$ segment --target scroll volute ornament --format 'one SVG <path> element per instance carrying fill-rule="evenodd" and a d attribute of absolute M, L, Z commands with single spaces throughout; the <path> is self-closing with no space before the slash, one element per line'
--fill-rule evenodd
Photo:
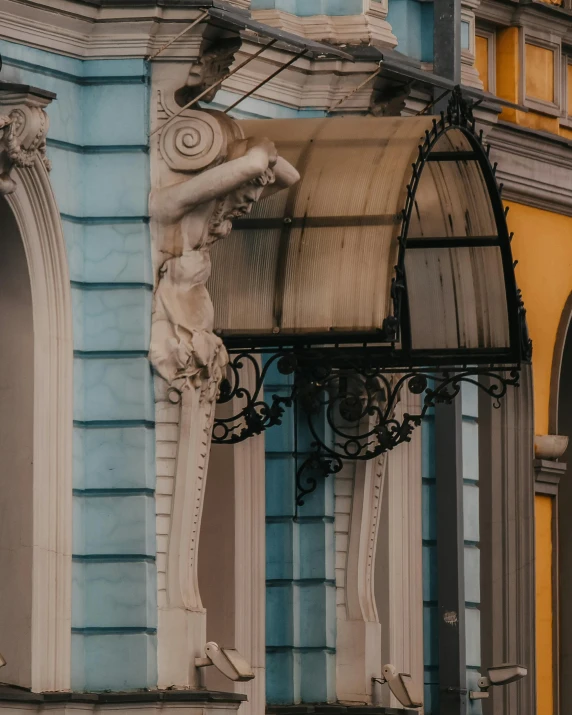
<path fill-rule="evenodd" d="M 51 97 L 35 96 L 29 93 L 10 92 L 4 91 L 0 84 L 0 195 L 6 195 L 15 191 L 16 184 L 10 175 L 14 167 L 23 168 L 30 168 L 38 158 L 49 171 L 50 164 L 46 156 L 46 137 L 49 126 L 49 120 L 44 108 L 51 101 Z"/>

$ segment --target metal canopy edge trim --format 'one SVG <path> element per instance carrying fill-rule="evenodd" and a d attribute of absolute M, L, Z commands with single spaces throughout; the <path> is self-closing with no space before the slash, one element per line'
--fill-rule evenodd
<path fill-rule="evenodd" d="M 405 84 L 409 82 L 416 82 L 425 86 L 453 91 L 455 87 L 454 81 L 425 70 L 419 66 L 415 66 L 407 56 L 401 56 L 399 52 L 391 51 L 385 54 L 375 47 L 369 46 L 365 48 L 347 48 L 356 62 L 381 62 L 379 77 Z M 513 108 L 523 112 L 530 111 L 526 106 L 503 99 L 489 92 L 481 91 L 473 87 L 463 86 L 462 89 L 464 94 L 480 102 L 484 102 L 501 107 Z"/>

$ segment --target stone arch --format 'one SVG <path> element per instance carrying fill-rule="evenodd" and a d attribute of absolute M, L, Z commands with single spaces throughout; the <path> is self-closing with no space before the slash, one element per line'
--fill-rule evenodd
<path fill-rule="evenodd" d="M 73 351 L 70 286 L 65 244 L 58 210 L 44 162 L 38 154 L 30 165 L 12 170 L 15 190 L 4 198 L 0 218 L 10 235 L 13 264 L 28 275 L 29 285 L 20 289 L 15 297 L 25 300 L 29 296 L 29 313 L 24 307 L 24 320 L 29 320 L 30 335 L 22 329 L 21 344 L 32 347 L 33 356 L 22 356 L 23 364 L 31 367 L 29 436 L 24 438 L 31 460 L 28 489 L 23 499 L 4 506 L 18 508 L 18 516 L 27 520 L 26 559 L 16 559 L 22 568 L 23 594 L 30 593 L 25 609 L 26 634 L 19 632 L 11 639 L 9 633 L 0 636 L 2 652 L 8 663 L 2 674 L 2 680 L 39 692 L 68 690 L 70 686 L 72 507 L 72 411 Z M 15 589 L 21 587 L 18 578 L 3 580 L 3 590 L 9 581 Z M 23 644 L 19 653 L 13 652 L 9 645 L 17 639 Z"/>

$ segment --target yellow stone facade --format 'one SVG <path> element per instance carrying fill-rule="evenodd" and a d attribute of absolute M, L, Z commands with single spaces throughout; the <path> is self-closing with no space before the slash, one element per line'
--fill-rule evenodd
<path fill-rule="evenodd" d="M 513 249 L 514 258 L 518 260 L 517 277 L 526 306 L 528 325 L 533 342 L 533 359 L 535 434 L 543 435 L 551 433 L 551 384 L 554 355 L 560 321 L 572 291 L 572 217 L 520 203 L 506 202 L 510 209 L 508 217 L 510 230 L 514 232 Z M 546 104 L 546 113 L 530 107 L 527 112 L 514 108 L 504 107 L 499 119 L 527 128 L 550 133 L 572 141 L 572 128 L 567 125 L 572 114 L 572 63 L 568 60 L 561 61 L 562 77 L 552 48 L 530 42 L 522 27 L 513 26 L 497 31 L 496 36 L 496 95 L 522 107 L 525 97 Z M 536 585 L 537 715 L 553 715 L 557 710 L 555 680 L 558 666 L 555 662 L 555 606 L 556 601 L 554 572 L 558 569 L 554 539 L 556 511 L 554 496 L 537 494 L 535 499 Z M 478 38 L 474 62 L 484 83 L 489 77 L 489 56 L 486 38 Z M 549 110 L 550 103 L 556 103 L 559 83 L 564 94 L 560 116 Z M 561 5 L 561 1 L 555 0 L 548 4 Z"/>

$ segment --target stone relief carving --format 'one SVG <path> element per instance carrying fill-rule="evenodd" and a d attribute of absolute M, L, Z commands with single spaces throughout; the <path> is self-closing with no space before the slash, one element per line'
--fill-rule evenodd
<path fill-rule="evenodd" d="M 239 125 L 221 112 L 187 110 L 184 115 L 166 124 L 154 146 L 154 187 L 150 195 L 155 281 L 150 358 L 155 374 L 155 397 L 159 413 L 173 412 L 171 424 L 157 427 L 157 441 L 168 441 L 171 427 L 177 430 L 176 458 L 168 522 L 164 574 L 159 568 L 160 589 L 158 635 L 159 687 L 198 687 L 200 683 L 193 659 L 201 655 L 206 641 L 206 622 L 197 579 L 198 546 L 216 396 L 228 359 L 223 343 L 213 330 L 214 310 L 206 285 L 211 273 L 210 248 L 214 242 L 229 237 L 233 219 L 247 215 L 255 202 L 296 182 L 299 178 L 298 171 L 277 154 L 275 146 L 268 140 L 255 141 L 244 137 Z M 173 94 L 166 103 L 162 94 L 160 112 L 173 115 Z"/>
<path fill-rule="evenodd" d="M 48 116 L 41 106 L 34 106 L 21 103 L 13 108 L 10 107 L 10 99 L 9 95 L 3 98 L 0 116 L 0 195 L 5 195 L 15 192 L 16 184 L 10 175 L 14 167 L 25 168 L 31 167 L 38 157 L 43 163 L 48 171 L 51 165 L 46 156 L 46 137 L 49 126 Z"/>
<path fill-rule="evenodd" d="M 299 178 L 295 169 L 278 155 L 273 144 L 269 140 L 255 141 L 243 138 L 236 126 L 229 127 L 227 118 L 219 128 L 217 116 L 196 112 L 198 116 L 180 120 L 169 126 L 161 137 L 160 150 L 167 165 L 175 172 L 188 171 L 207 162 L 211 165 L 201 173 L 155 190 L 151 193 L 150 208 L 152 219 L 163 227 L 161 239 L 155 250 L 158 256 L 152 325 L 151 361 L 157 373 L 175 390 L 201 387 L 204 394 L 212 401 L 228 359 L 222 341 L 213 331 L 214 308 L 205 285 L 210 276 L 211 264 L 209 249 L 214 242 L 227 237 L 232 229 L 232 220 L 250 213 L 253 204 L 261 198 L 291 185 Z"/>
<path fill-rule="evenodd" d="M 191 66 L 184 86 L 177 90 L 174 96 L 176 101 L 180 106 L 184 106 L 189 102 L 215 83 L 218 79 L 226 74 L 234 60 L 235 53 L 240 49 L 241 43 L 240 38 L 228 38 L 219 40 L 206 50 L 202 54 Z M 219 85 L 203 96 L 203 102 L 212 102 L 219 89 Z"/>

